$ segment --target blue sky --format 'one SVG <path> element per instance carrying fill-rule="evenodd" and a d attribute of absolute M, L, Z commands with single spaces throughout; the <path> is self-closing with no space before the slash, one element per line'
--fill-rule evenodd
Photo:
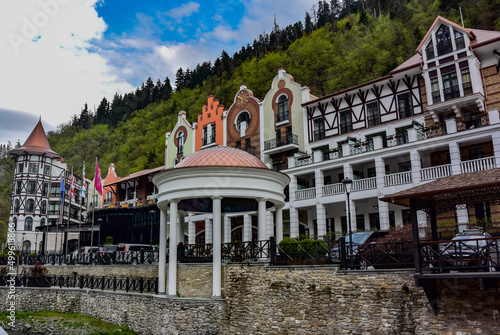
<path fill-rule="evenodd" d="M 275 14 L 278 24 L 282 27 L 303 19 L 306 11 L 310 11 L 316 0 L 222 0 L 206 1 L 202 0 L 182 1 L 148 0 L 1 0 L 0 5 L 0 48 L 2 55 L 0 85 L 0 143 L 20 140 L 22 144 L 40 116 L 47 130 L 53 130 L 62 123 L 67 123 L 74 114 L 79 114 L 86 101 L 92 109 L 97 106 L 104 95 L 111 100 L 115 92 L 123 93 L 131 92 L 149 77 L 164 80 L 167 75 L 174 82 L 178 67 L 191 68 L 204 61 L 214 61 L 224 50 L 231 55 L 245 45 L 252 42 L 261 32 L 271 32 Z"/>

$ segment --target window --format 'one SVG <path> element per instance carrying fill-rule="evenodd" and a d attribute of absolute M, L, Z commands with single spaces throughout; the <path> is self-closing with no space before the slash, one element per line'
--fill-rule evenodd
<path fill-rule="evenodd" d="M 41 214 L 47 214 L 47 201 L 44 200 L 42 203 L 41 210 Z"/>
<path fill-rule="evenodd" d="M 107 193 L 106 191 L 106 203 L 108 203 L 108 204 L 112 202 L 112 196 L 113 192 L 112 191 L 108 191 Z"/>
<path fill-rule="evenodd" d="M 178 150 L 177 149 L 177 154 L 182 154 L 183 152 L 184 141 L 185 141 L 184 137 L 184 133 L 183 131 L 179 131 L 177 137 L 178 142 L 177 146 Z"/>
<path fill-rule="evenodd" d="M 427 45 L 426 49 L 425 49 L 427 57 L 427 59 L 431 59 L 435 57 L 435 55 L 433 46 L 433 42 L 431 39 L 430 41 Z"/>
<path fill-rule="evenodd" d="M 25 223 L 25 229 L 23 230 L 28 231 L 32 231 L 33 227 L 33 219 L 31 217 L 27 217 L 29 218 L 26 218 Z"/>
<path fill-rule="evenodd" d="M 45 226 L 46 224 L 46 219 L 44 218 L 42 218 L 40 224 L 40 226 Z"/>
<path fill-rule="evenodd" d="M 250 116 L 248 112 L 241 112 L 238 116 L 236 122 L 236 127 L 241 133 L 242 129 L 246 130 L 247 129 L 250 122 Z"/>
<path fill-rule="evenodd" d="M 15 199 L 14 204 L 14 212 L 18 213 L 19 211 L 19 199 Z"/>
<path fill-rule="evenodd" d="M 401 119 L 406 118 L 412 116 L 412 106 L 411 102 L 410 93 L 406 93 L 398 95 L 398 106 L 399 118 Z"/>
<path fill-rule="evenodd" d="M 458 86 L 458 81 L 456 72 L 453 72 L 445 74 L 442 77 L 443 86 L 444 90 L 444 99 L 447 100 L 459 97 L 460 96 Z"/>
<path fill-rule="evenodd" d="M 473 160 L 483 158 L 484 156 L 483 150 L 482 147 L 478 147 L 478 148 L 469 149 L 469 160 Z"/>
<path fill-rule="evenodd" d="M 470 71 L 468 67 L 461 69 L 462 84 L 464 93 L 464 95 L 472 94 L 472 86 L 470 74 Z"/>
<path fill-rule="evenodd" d="M 313 136 L 314 136 L 313 140 L 315 141 L 323 139 L 325 137 L 325 133 L 324 122 L 323 118 L 319 118 L 314 120 L 314 132 Z"/>
<path fill-rule="evenodd" d="M 455 40 L 456 48 L 457 50 L 465 48 L 465 44 L 463 35 L 462 33 L 455 30 L 454 29 Z"/>
<path fill-rule="evenodd" d="M 42 192 L 42 196 L 47 196 L 48 194 L 48 187 L 49 189 L 48 183 L 44 183 L 43 186 Z"/>
<path fill-rule="evenodd" d="M 438 53 L 439 56 L 452 52 L 451 36 L 449 27 L 445 25 L 441 25 L 436 33 L 436 35 L 437 45 L 436 45 Z"/>
<path fill-rule="evenodd" d="M 36 181 L 30 181 L 32 180 L 28 181 L 28 194 L 33 195 L 36 193 Z"/>
<path fill-rule="evenodd" d="M 27 205 L 26 212 L 29 213 L 34 213 L 34 200 L 32 199 L 28 199 L 27 201 Z"/>
<path fill-rule="evenodd" d="M 21 193 L 22 183 L 21 181 L 16 181 L 15 194 L 17 195 Z"/>
<path fill-rule="evenodd" d="M 50 165 L 45 165 L 44 168 L 44 175 L 45 175 L 49 176 L 51 172 L 51 169 Z"/>
<path fill-rule="evenodd" d="M 437 103 L 441 102 L 440 91 L 438 78 L 436 77 L 434 77 L 430 79 L 431 86 L 432 96 L 433 103 Z"/>
<path fill-rule="evenodd" d="M 367 104 L 367 115 L 368 127 L 376 126 L 376 125 L 380 124 L 380 120 L 378 104 L 377 102 L 375 102 Z"/>
<path fill-rule="evenodd" d="M 399 162 L 398 164 L 399 172 L 402 172 L 411 171 L 411 163 L 410 161 L 407 161 L 403 162 Z"/>
<path fill-rule="evenodd" d="M 289 120 L 288 119 L 288 99 L 286 95 L 283 95 L 279 97 L 278 102 L 278 115 L 277 122 L 281 122 Z"/>
<path fill-rule="evenodd" d="M 211 143 L 215 143 L 216 139 L 216 125 L 215 123 L 211 125 Z"/>
<path fill-rule="evenodd" d="M 17 217 L 14 217 L 13 220 L 14 225 L 14 229 L 17 230 Z"/>
<path fill-rule="evenodd" d="M 18 166 L 18 173 L 23 173 L 23 163 L 19 163 Z"/>
<path fill-rule="evenodd" d="M 30 163 L 29 168 L 29 172 L 32 173 L 38 173 L 38 164 L 36 163 Z"/>
<path fill-rule="evenodd" d="M 208 128 L 206 124 L 203 128 L 203 141 L 202 145 L 207 145 L 208 143 Z"/>
<path fill-rule="evenodd" d="M 340 133 L 342 134 L 347 133 L 352 131 L 351 112 L 349 111 L 344 111 L 340 112 Z"/>

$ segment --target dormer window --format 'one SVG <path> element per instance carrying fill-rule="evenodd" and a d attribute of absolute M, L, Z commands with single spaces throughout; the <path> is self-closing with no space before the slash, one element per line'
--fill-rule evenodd
<path fill-rule="evenodd" d="M 277 120 L 278 124 L 280 122 L 288 121 L 288 99 L 286 95 L 281 95 L 278 100 L 278 115 Z"/>
<path fill-rule="evenodd" d="M 436 34 L 437 49 L 438 55 L 439 56 L 449 53 L 453 51 L 451 40 L 451 36 L 449 27 L 445 25 L 441 25 L 437 31 Z"/>
<path fill-rule="evenodd" d="M 459 50 L 465 48 L 465 43 L 463 33 L 460 32 L 456 30 L 454 30 L 455 40 L 456 49 Z"/>

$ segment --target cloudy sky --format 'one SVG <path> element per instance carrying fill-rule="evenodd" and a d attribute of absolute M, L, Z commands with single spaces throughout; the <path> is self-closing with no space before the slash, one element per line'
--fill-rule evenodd
<path fill-rule="evenodd" d="M 0 7 L 0 127 L 0 143 L 15 142 L 19 140 L 23 143 L 41 116 L 46 131 L 55 129 L 59 124 L 68 122 L 73 114 L 79 114 L 85 102 L 96 108 L 103 96 L 111 98 L 115 92 L 123 93 L 130 92 L 151 76 L 155 82 L 158 77 L 163 81 L 167 75 L 174 83 L 176 70 L 180 67 L 191 68 L 204 61 L 214 61 L 224 49 L 231 55 L 245 44 L 252 43 L 259 33 L 271 31 L 275 14 L 278 23 L 281 27 L 304 19 L 305 11 L 309 11 L 318 0 L 215 0 L 211 1 L 127 0 L 0 0 Z"/>

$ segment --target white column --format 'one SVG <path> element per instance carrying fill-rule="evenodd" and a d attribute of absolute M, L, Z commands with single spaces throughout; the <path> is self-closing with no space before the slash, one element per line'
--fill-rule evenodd
<path fill-rule="evenodd" d="M 160 224 L 159 247 L 159 257 L 158 280 L 158 294 L 165 295 L 166 291 L 165 292 L 166 284 L 166 256 L 167 234 L 167 212 L 166 208 L 160 208 Z"/>
<path fill-rule="evenodd" d="M 413 184 L 420 183 L 421 179 L 420 170 L 421 172 L 421 164 L 420 155 L 418 151 L 416 150 L 412 150 L 410 151 L 411 169 L 412 180 Z"/>
<path fill-rule="evenodd" d="M 178 201 L 174 200 L 170 202 L 170 226 L 169 261 L 168 289 L 168 296 L 177 297 L 176 285 L 177 281 L 177 236 L 178 238 L 177 227 Z"/>
<path fill-rule="evenodd" d="M 383 230 L 388 230 L 390 229 L 389 210 L 389 203 L 382 201 L 378 200 L 378 209 L 379 213 L 380 229 Z"/>
<path fill-rule="evenodd" d="M 209 244 L 212 243 L 213 239 L 212 240 L 213 230 L 212 232 L 213 228 L 212 221 L 206 214 L 205 219 L 205 243 Z"/>
<path fill-rule="evenodd" d="M 395 210 L 394 212 L 396 227 L 397 227 L 401 226 L 403 222 L 403 218 L 401 210 L 397 209 L 399 210 Z"/>
<path fill-rule="evenodd" d="M 221 297 L 221 267 L 222 259 L 221 232 L 222 228 L 221 215 L 221 197 L 212 197 L 213 203 L 213 291 L 212 298 L 217 298 Z"/>
<path fill-rule="evenodd" d="M 272 211 L 267 211 L 266 214 L 266 236 L 265 240 L 268 240 L 271 236 L 275 236 L 274 231 L 274 216 Z"/>
<path fill-rule="evenodd" d="M 356 212 L 355 202 L 352 199 L 352 192 L 350 195 L 350 200 L 351 220 L 351 225 L 352 231 L 353 233 L 357 231 L 357 227 Z M 349 231 L 349 220 L 348 211 L 347 200 L 346 203 L 346 212 L 348 229 Z"/>
<path fill-rule="evenodd" d="M 323 194 L 324 179 L 324 175 L 323 171 L 319 170 L 315 170 L 315 179 L 316 197 L 317 199 L 321 199 Z"/>
<path fill-rule="evenodd" d="M 179 223 L 178 224 L 179 228 L 178 229 L 178 243 L 182 243 L 185 244 L 185 214 L 182 212 L 178 212 Z"/>
<path fill-rule="evenodd" d="M 224 215 L 224 243 L 231 243 L 231 218 L 226 215 Z"/>
<path fill-rule="evenodd" d="M 276 206 L 276 243 L 279 243 L 282 239 L 283 241 L 283 221 L 282 206 Z"/>
<path fill-rule="evenodd" d="M 196 225 L 192 217 L 192 213 L 189 213 L 188 216 L 188 243 L 191 244 L 195 244 L 196 242 Z"/>
<path fill-rule="evenodd" d="M 365 213 L 364 216 L 364 229 L 365 231 L 369 231 L 371 229 L 370 226 L 369 213 Z"/>
<path fill-rule="evenodd" d="M 326 234 L 326 210 L 324 205 L 322 204 L 316 204 L 316 221 L 317 229 L 318 231 L 316 232 L 317 238 L 323 238 Z"/>
<path fill-rule="evenodd" d="M 493 131 L 491 137 L 492 135 L 492 139 L 493 149 L 496 165 L 496 168 L 500 168 L 500 131 Z M 498 115 L 498 110 L 497 113 Z"/>
<path fill-rule="evenodd" d="M 258 240 L 261 241 L 266 240 L 266 203 L 267 199 L 265 198 L 259 198 L 258 201 Z"/>
<path fill-rule="evenodd" d="M 297 238 L 299 235 L 299 218 L 298 209 L 293 207 L 291 207 L 289 211 L 290 211 L 290 237 L 293 238 Z"/>
<path fill-rule="evenodd" d="M 243 242 L 248 242 L 252 240 L 252 218 L 250 214 L 244 214 L 243 217 Z"/>
<path fill-rule="evenodd" d="M 379 194 L 384 194 L 381 192 L 383 192 L 385 185 L 384 179 L 385 175 L 385 165 L 384 160 L 382 157 L 378 156 L 376 157 L 375 158 L 376 178 L 376 180 L 377 188 L 379 192 Z"/>
<path fill-rule="evenodd" d="M 461 161 L 459 146 L 459 144 L 455 141 L 453 142 L 449 142 L 449 146 L 450 160 L 452 167 L 452 175 L 456 175 L 461 173 L 461 169 L 460 165 Z"/>
<path fill-rule="evenodd" d="M 463 205 L 457 205 L 456 207 L 456 211 L 457 223 L 459 232 L 463 232 L 463 230 L 468 228 L 469 219 L 468 216 L 468 210 L 466 205 L 465 204 Z"/>
<path fill-rule="evenodd" d="M 290 203 L 293 203 L 295 201 L 297 188 L 297 179 L 295 176 L 291 175 L 289 175 L 290 179 L 289 188 L 289 197 Z"/>

